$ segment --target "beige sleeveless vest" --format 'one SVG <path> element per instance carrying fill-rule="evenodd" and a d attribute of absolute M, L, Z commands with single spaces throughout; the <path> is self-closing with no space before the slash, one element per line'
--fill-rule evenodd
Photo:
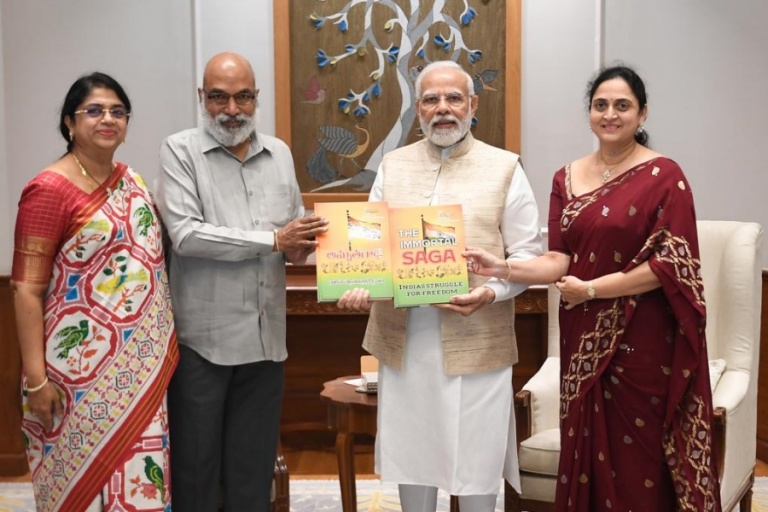
<path fill-rule="evenodd" d="M 441 158 L 441 149 L 425 140 L 397 149 L 385 155 L 381 165 L 384 178 L 383 198 L 392 207 L 426 205 L 430 204 L 439 175 L 440 181 L 439 204 L 462 204 L 467 246 L 483 248 L 500 257 L 505 257 L 500 226 L 506 198 L 518 159 L 517 155 L 486 144 L 473 138 L 471 132 L 459 145 L 451 149 L 450 154 Z M 441 311 L 441 335 L 443 347 L 445 373 L 449 375 L 477 373 L 510 366 L 517 362 L 517 351 L 514 332 L 514 300 L 509 300 L 484 306 L 467 318 L 453 312 Z M 364 340 L 364 348 L 384 363 L 396 369 L 402 369 L 404 354 L 407 310 L 394 308 L 392 302 L 380 302 L 373 305 Z M 488 279 L 470 273 L 470 288 L 480 286 Z"/>

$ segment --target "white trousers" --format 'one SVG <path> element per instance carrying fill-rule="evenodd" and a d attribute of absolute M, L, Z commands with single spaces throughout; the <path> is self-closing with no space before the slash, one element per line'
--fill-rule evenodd
<path fill-rule="evenodd" d="M 379 371 L 378 434 L 376 440 L 376 471 L 384 482 L 435 487 L 457 496 L 497 495 L 504 477 L 519 491 L 519 470 L 516 451 L 514 416 L 512 412 L 512 367 L 477 374 L 449 376 L 444 373 L 438 309 L 430 308 L 413 308 L 409 312 L 406 336 L 405 363 L 400 371 L 382 364 Z"/>

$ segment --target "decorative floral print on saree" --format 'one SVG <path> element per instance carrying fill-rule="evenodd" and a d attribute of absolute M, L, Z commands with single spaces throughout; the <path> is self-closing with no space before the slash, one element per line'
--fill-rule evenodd
<path fill-rule="evenodd" d="M 104 510 L 162 510 L 170 508 L 169 449 L 165 395 L 178 355 L 162 248 L 161 228 L 151 197 L 142 178 L 122 164 L 118 164 L 108 182 L 89 195 L 55 172 L 45 171 L 26 185 L 19 205 L 12 279 L 17 282 L 48 285 L 44 303 L 46 369 L 48 376 L 60 395 L 64 409 L 63 419 L 55 421 L 53 432 L 46 432 L 26 406 L 22 426 L 39 511 L 80 511 L 100 502 Z"/>

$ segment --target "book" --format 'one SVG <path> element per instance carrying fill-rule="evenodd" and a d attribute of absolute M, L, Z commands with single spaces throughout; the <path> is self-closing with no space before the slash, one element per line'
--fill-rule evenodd
<path fill-rule="evenodd" d="M 389 210 L 390 235 L 392 246 L 392 255 L 394 298 L 394 307 L 410 307 L 449 302 L 450 298 L 458 294 L 469 293 L 469 283 L 466 259 L 461 254 L 465 246 L 465 236 L 461 205 L 436 205 L 434 206 L 395 208 Z"/>
<path fill-rule="evenodd" d="M 317 295 L 319 302 L 337 301 L 345 291 L 354 288 L 364 288 L 369 290 L 371 299 L 385 299 L 393 297 L 393 287 L 387 202 L 340 202 L 336 203 L 315 203 L 314 213 L 329 220 L 328 231 L 317 237 L 318 245 L 316 249 Z"/>

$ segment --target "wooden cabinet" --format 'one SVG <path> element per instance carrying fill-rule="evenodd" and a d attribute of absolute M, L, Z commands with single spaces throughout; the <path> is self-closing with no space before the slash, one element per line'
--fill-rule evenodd
<path fill-rule="evenodd" d="M 0 476 L 12 476 L 23 475 L 28 471 L 23 440 L 21 433 L 21 415 L 20 374 L 21 369 L 20 354 L 14 316 L 13 297 L 8 276 L 0 277 Z"/>
<path fill-rule="evenodd" d="M 757 423 L 757 458 L 762 461 L 768 462 L 768 340 L 768 298 L 768 292 L 766 286 L 768 279 L 768 271 L 764 270 L 763 275 L 762 298 L 761 323 L 760 339 L 761 339 L 759 370 L 758 372 Z"/>

